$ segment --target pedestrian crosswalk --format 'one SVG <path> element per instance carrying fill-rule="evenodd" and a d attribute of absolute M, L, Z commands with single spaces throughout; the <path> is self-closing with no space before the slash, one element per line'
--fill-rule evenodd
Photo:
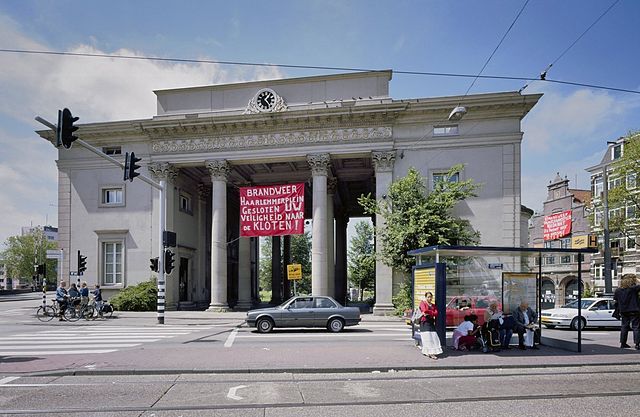
<path fill-rule="evenodd" d="M 0 337 L 0 356 L 37 356 L 60 355 L 89 354 L 100 354 L 114 352 L 122 349 L 135 347 L 147 343 L 151 343 L 180 336 L 187 335 L 197 331 L 207 330 L 216 327 L 203 325 L 193 326 L 178 326 L 165 325 L 161 326 L 87 326 L 76 328 L 63 328 L 10 335 Z"/>

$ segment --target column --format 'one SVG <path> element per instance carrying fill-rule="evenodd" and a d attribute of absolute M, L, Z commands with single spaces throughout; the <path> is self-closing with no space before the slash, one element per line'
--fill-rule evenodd
<path fill-rule="evenodd" d="M 196 304 L 207 299 L 207 278 L 209 269 L 207 266 L 207 251 L 206 247 L 207 237 L 207 200 L 210 196 L 211 192 L 211 188 L 208 184 L 200 183 L 198 186 L 198 227 L 199 233 L 198 237 L 197 258 L 196 293 L 195 300 Z"/>
<path fill-rule="evenodd" d="M 251 265 L 250 242 L 251 238 L 247 237 L 239 237 L 238 272 L 238 301 L 235 309 L 246 310 L 250 309 L 252 304 L 251 299 Z"/>
<path fill-rule="evenodd" d="M 379 256 L 376 257 L 376 301 L 373 311 L 374 315 L 385 315 L 393 313 L 392 299 L 393 291 L 392 268 L 386 265 L 381 261 Z M 386 152 L 372 152 L 372 156 L 376 178 L 376 199 L 380 203 L 386 195 L 393 179 L 393 167 L 395 159 L 395 151 L 388 151 Z M 385 227 L 384 217 L 377 215 L 375 217 L 375 223 L 377 227 Z M 382 242 L 379 241 L 376 233 L 376 253 L 379 255 L 382 248 Z"/>
<path fill-rule="evenodd" d="M 228 311 L 227 294 L 227 245 L 226 238 L 227 216 L 227 205 L 226 186 L 227 178 L 230 168 L 226 160 L 210 160 L 206 162 L 206 166 L 210 173 L 212 183 L 211 202 L 212 210 L 211 233 L 211 299 L 208 311 Z"/>
<path fill-rule="evenodd" d="M 289 281 L 288 276 L 287 265 L 291 263 L 291 235 L 283 236 L 283 273 L 283 300 L 288 300 L 291 296 L 291 281 Z"/>
<path fill-rule="evenodd" d="M 312 295 L 328 295 L 327 232 L 327 178 L 330 159 L 329 154 L 315 154 L 307 156 L 307 160 L 311 168 L 313 179 L 312 186 L 313 190 L 312 195 L 312 218 L 313 222 L 312 229 Z"/>
<path fill-rule="evenodd" d="M 176 211 L 176 195 L 173 184 L 178 175 L 179 170 L 171 164 L 166 162 L 148 163 L 148 170 L 156 180 L 166 180 L 166 230 L 175 232 L 174 223 L 174 218 Z M 179 299 L 179 265 L 180 259 L 177 248 L 170 248 L 171 251 L 175 253 L 174 260 L 174 264 L 175 268 L 170 275 L 165 275 L 165 286 L 166 290 L 165 297 L 165 309 L 176 309 Z M 158 247 L 158 242 L 153 242 L 153 248 Z M 181 241 L 178 235 L 176 240 Z M 155 207 L 153 212 L 157 213 Z M 158 205 L 157 210 L 160 210 Z M 163 227 L 159 224 L 158 227 Z"/>
<path fill-rule="evenodd" d="M 273 304 L 278 305 L 282 303 L 282 277 L 281 236 L 272 236 L 272 297 L 270 303 Z"/>
<path fill-rule="evenodd" d="M 328 275 L 328 286 L 327 290 L 329 296 L 334 297 L 336 296 L 335 269 L 335 257 L 334 218 L 334 203 L 333 201 L 337 186 L 337 178 L 328 178 L 327 181 L 327 253 Z"/>
<path fill-rule="evenodd" d="M 335 275 L 336 289 L 335 294 L 336 300 L 344 305 L 346 304 L 347 284 L 347 235 L 348 217 L 344 214 L 340 214 L 336 216 L 335 251 Z"/>

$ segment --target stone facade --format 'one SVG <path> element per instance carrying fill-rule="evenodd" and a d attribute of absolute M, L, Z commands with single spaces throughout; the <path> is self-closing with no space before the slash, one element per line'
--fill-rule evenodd
<path fill-rule="evenodd" d="M 521 120 L 542 96 L 510 92 L 434 98 L 392 99 L 389 95 L 390 70 L 156 91 L 159 113 L 151 119 L 85 124 L 76 132 L 82 139 L 122 160 L 125 152 L 134 152 L 141 158 L 142 174 L 164 177 L 167 182 L 167 229 L 177 233 L 176 268 L 167 279 L 167 309 L 190 303 L 221 309 L 250 306 L 257 298 L 257 239 L 239 238 L 238 186 L 304 182 L 306 191 L 306 219 L 313 221 L 312 293 L 334 295 L 341 301 L 346 293 L 346 227 L 348 218 L 363 215 L 356 198 L 366 192 L 382 199 L 392 181 L 405 175 L 410 167 L 416 167 L 428 181 L 431 190 L 433 177 L 460 163 L 466 167 L 459 177 L 483 184 L 477 196 L 458 205 L 456 214 L 469 220 L 481 235 L 481 245 L 521 246 L 520 164 Z M 157 256 L 158 193 L 143 181 L 122 182 L 122 171 L 78 146 L 59 150 L 59 246 L 70 252 L 80 249 L 88 256 L 86 278 L 89 283 L 99 282 L 108 293 L 151 278 L 148 259 Z M 401 281 L 387 266 L 377 264 L 375 313 L 383 315 L 392 309 L 391 298 Z M 451 109 L 463 102 L 468 112 L 460 122 L 447 121 Z M 62 274 L 76 269 L 67 258 Z M 52 132 L 40 131 L 42 138 L 52 141 Z"/>

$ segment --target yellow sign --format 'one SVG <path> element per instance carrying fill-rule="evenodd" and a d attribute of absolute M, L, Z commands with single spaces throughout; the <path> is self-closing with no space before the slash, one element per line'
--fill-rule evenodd
<path fill-rule="evenodd" d="M 588 235 L 584 235 L 580 236 L 576 236 L 572 237 L 571 246 L 571 248 L 575 249 L 582 248 L 587 248 L 588 242 Z"/>
<path fill-rule="evenodd" d="M 591 248 L 598 248 L 598 240 L 597 235 L 593 234 L 589 234 L 591 235 L 588 235 L 588 247 Z"/>
<path fill-rule="evenodd" d="M 291 264 L 287 265 L 287 270 L 288 280 L 298 280 L 302 279 L 302 271 L 301 264 Z"/>
<path fill-rule="evenodd" d="M 428 291 L 433 293 L 435 298 L 435 268 L 422 268 L 414 270 L 414 308 L 417 309 L 426 292 Z"/>

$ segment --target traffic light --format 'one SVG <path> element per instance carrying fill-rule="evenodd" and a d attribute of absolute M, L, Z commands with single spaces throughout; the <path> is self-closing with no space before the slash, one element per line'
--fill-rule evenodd
<path fill-rule="evenodd" d="M 56 130 L 56 147 L 60 147 L 62 144 L 66 149 L 70 148 L 72 144 L 78 137 L 73 134 L 79 127 L 73 125 L 80 117 L 73 117 L 71 112 L 67 107 L 62 111 L 58 111 L 58 124 Z"/>
<path fill-rule="evenodd" d="M 46 264 L 39 264 L 41 265 L 37 265 L 37 275 L 40 275 L 45 276 L 46 274 Z"/>
<path fill-rule="evenodd" d="M 77 272 L 81 275 L 86 269 L 86 261 L 87 257 L 82 255 L 81 254 L 80 250 L 78 250 L 77 259 L 77 267 L 78 265 Z"/>
<path fill-rule="evenodd" d="M 132 180 L 137 176 L 141 174 L 134 171 L 141 167 L 135 163 L 139 162 L 142 158 L 136 158 L 134 152 L 129 153 L 127 152 L 125 156 L 124 180 L 134 181 Z"/>
<path fill-rule="evenodd" d="M 166 275 L 167 274 L 171 274 L 171 273 L 174 268 L 174 253 L 169 250 L 165 250 L 164 267 Z"/>
<path fill-rule="evenodd" d="M 159 267 L 158 262 L 159 264 L 159 258 L 157 257 L 155 258 L 151 258 L 150 261 L 150 269 L 154 272 L 159 272 Z"/>

